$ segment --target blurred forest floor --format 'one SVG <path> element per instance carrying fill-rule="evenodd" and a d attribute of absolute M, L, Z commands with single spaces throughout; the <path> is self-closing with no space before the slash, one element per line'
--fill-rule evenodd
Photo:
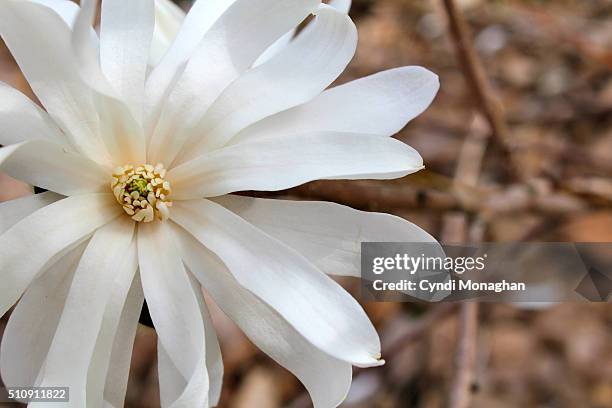
<path fill-rule="evenodd" d="M 422 65 L 441 76 L 441 91 L 429 110 L 406 127 L 397 137 L 419 150 L 428 169 L 397 181 L 314 182 L 273 196 L 296 199 L 320 199 L 342 203 L 360 209 L 393 213 L 413 221 L 439 238 L 458 237 L 465 241 L 559 241 L 612 242 L 612 0 L 498 0 L 456 0 L 471 27 L 474 44 L 495 94 L 499 98 L 508 128 L 505 140 L 495 138 L 458 61 L 441 0 L 356 0 L 351 14 L 356 22 L 360 37 L 357 55 L 338 83 L 402 65 Z M 575 302 L 532 311 L 501 304 L 481 304 L 470 406 L 495 408 L 516 407 L 612 407 L 612 307 L 608 304 L 579 304 Z M 383 340 L 384 367 L 358 371 L 344 408 L 448 407 L 459 333 L 456 307 L 392 303 L 368 303 L 364 307 L 375 322 Z M 221 341 L 226 370 L 221 407 L 242 408 L 310 407 L 310 400 L 296 379 L 257 350 L 221 312 L 213 307 L 213 315 Z M 138 329 L 127 401 L 127 407 L 157 407 L 159 400 L 156 369 L 155 334 L 150 328 Z M 26 85 L 4 49 L 1 54 L 0 79 L 25 89 Z M 359 291 L 357 282 L 346 280 L 346 287 Z"/>

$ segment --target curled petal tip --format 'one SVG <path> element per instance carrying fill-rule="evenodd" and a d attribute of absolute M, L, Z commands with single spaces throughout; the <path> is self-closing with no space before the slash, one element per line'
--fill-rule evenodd
<path fill-rule="evenodd" d="M 353 365 L 360 368 L 369 368 L 378 367 L 384 365 L 385 365 L 386 361 L 384 360 L 380 354 L 377 354 L 379 355 L 369 357 L 365 360 L 358 362 L 353 362 Z"/>

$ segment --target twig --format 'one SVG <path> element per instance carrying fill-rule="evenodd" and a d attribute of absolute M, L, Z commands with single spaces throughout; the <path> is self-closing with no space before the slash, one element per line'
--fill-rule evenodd
<path fill-rule="evenodd" d="M 502 108 L 500 103 L 494 95 L 487 79 L 481 62 L 472 44 L 470 30 L 462 13 L 453 0 L 443 0 L 444 8 L 448 17 L 452 36 L 458 55 L 463 67 L 466 77 L 483 112 L 489 123 L 494 136 L 503 152 L 510 158 L 510 150 L 507 143 L 508 139 L 508 132 Z"/>
<path fill-rule="evenodd" d="M 425 208 L 429 210 L 448 210 L 458 208 L 460 204 L 458 198 L 450 192 L 412 186 L 408 185 L 398 186 L 365 181 L 315 181 L 301 186 L 280 192 L 266 193 L 247 192 L 248 196 L 269 197 L 290 196 L 306 199 L 331 201 L 350 206 L 354 208 L 366 210 L 389 211 L 410 208 Z"/>
<path fill-rule="evenodd" d="M 479 304 L 475 302 L 469 302 L 461 304 L 460 317 L 460 338 L 455 361 L 455 369 L 454 380 L 450 394 L 449 408 L 465 408 L 469 407 L 473 390 L 476 349 L 478 329 L 478 308 Z"/>
<path fill-rule="evenodd" d="M 476 115 L 471 124 L 468 133 L 460 151 L 455 172 L 455 185 L 460 184 L 466 185 L 471 187 L 477 185 L 487 147 L 488 137 L 490 129 L 484 122 L 481 115 Z"/>
<path fill-rule="evenodd" d="M 460 305 L 459 325 L 460 329 L 459 338 L 459 342 L 456 353 L 454 374 L 449 396 L 449 408 L 467 408 L 470 404 L 474 374 L 476 350 L 478 327 L 478 312 L 479 304 L 476 302 L 465 302 Z M 458 243 L 465 242 L 470 235 L 467 223 L 467 218 L 464 213 L 452 213 L 446 215 L 444 221 L 444 227 L 442 235 L 444 242 L 453 243 Z M 480 235 L 469 237 L 479 242 L 482 238 L 483 228 L 478 228 Z"/>
<path fill-rule="evenodd" d="M 453 0 L 442 0 L 447 13 L 453 38 L 467 78 L 479 103 L 484 115 L 487 119 L 494 137 L 508 159 L 512 160 L 508 143 L 506 123 L 499 103 L 493 95 L 480 60 L 473 47 L 469 29 L 463 16 Z M 470 405 L 473 389 L 478 330 L 478 316 L 479 304 L 475 302 L 461 303 L 459 322 L 459 343 L 456 354 L 454 374 L 449 396 L 449 408 L 466 408 Z M 476 118 L 465 140 L 457 165 L 455 175 L 455 184 L 471 187 L 477 186 L 487 146 L 486 132 L 482 131 Z M 443 239 L 447 242 L 461 243 L 468 239 L 474 242 L 482 242 L 486 228 L 482 216 L 469 228 L 465 212 L 446 215 L 445 219 Z"/>
<path fill-rule="evenodd" d="M 464 185 L 457 181 L 452 188 L 445 190 L 409 185 L 396 185 L 365 181 L 315 181 L 299 187 L 278 192 L 243 192 L 242 195 L 264 198 L 283 198 L 288 197 L 309 200 L 321 200 L 339 203 L 358 209 L 373 211 L 393 212 L 398 210 L 415 209 L 424 209 L 435 212 L 454 211 L 460 210 L 471 213 L 478 213 L 488 218 L 498 215 L 532 211 L 546 215 L 565 215 L 583 211 L 590 207 L 608 207 L 610 202 L 592 203 L 576 195 L 561 191 L 552 191 L 545 194 L 536 191 L 527 184 L 515 184 L 502 189 L 498 187 L 476 188 Z"/>
<path fill-rule="evenodd" d="M 474 374 L 478 328 L 478 314 L 479 304 L 475 302 L 465 302 L 460 305 L 459 325 L 460 329 L 459 336 L 459 342 L 456 353 L 455 362 L 455 368 L 449 396 L 449 408 L 467 408 L 470 403 L 474 380 Z M 476 228 L 468 229 L 467 218 L 464 213 L 452 213 L 446 215 L 442 237 L 444 242 L 453 243 L 465 242 L 468 237 L 475 241 L 481 241 L 484 230 L 480 223 L 476 223 Z"/>
<path fill-rule="evenodd" d="M 598 177 L 574 177 L 562 184 L 569 190 L 577 194 L 584 195 L 590 195 L 608 203 L 612 202 L 612 183 L 608 178 Z"/>

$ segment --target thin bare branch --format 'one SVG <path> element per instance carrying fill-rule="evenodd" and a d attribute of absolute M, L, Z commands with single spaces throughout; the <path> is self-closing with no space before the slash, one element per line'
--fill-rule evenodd
<path fill-rule="evenodd" d="M 451 34 L 467 80 L 475 96 L 482 111 L 489 123 L 493 134 L 499 146 L 509 158 L 511 157 L 508 145 L 508 132 L 506 123 L 501 104 L 495 96 L 491 88 L 483 67 L 482 63 L 477 54 L 473 45 L 470 29 L 461 11 L 457 6 L 454 0 L 443 0 L 444 8 L 448 17 Z"/>
<path fill-rule="evenodd" d="M 479 304 L 475 302 L 468 302 L 461 305 L 460 316 L 460 328 L 458 349 L 456 354 L 454 379 L 450 393 L 449 408 L 469 408 L 473 391 L 476 350 L 478 330 L 478 314 Z"/>

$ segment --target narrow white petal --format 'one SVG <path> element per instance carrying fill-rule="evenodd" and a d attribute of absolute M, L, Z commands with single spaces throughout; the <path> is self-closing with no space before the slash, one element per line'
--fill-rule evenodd
<path fill-rule="evenodd" d="M 208 405 L 209 380 L 206 364 L 205 329 L 198 301 L 191 282 L 179 255 L 167 223 L 151 224 L 139 224 L 138 241 L 139 261 L 143 288 L 151 316 L 160 340 L 170 359 L 182 375 L 187 384 L 181 396 L 169 406 L 175 407 L 186 406 L 200 407 Z"/>
<path fill-rule="evenodd" d="M 45 360 L 62 313 L 75 270 L 86 246 L 86 242 L 69 252 L 34 281 L 21 299 L 12 313 L 4 333 L 0 350 L 0 365 L 2 377 L 5 385 L 13 387 L 34 386 L 40 370 Z"/>
<path fill-rule="evenodd" d="M 6 202 L 0 203 L 0 236 L 11 227 L 34 212 L 63 198 L 63 197 L 52 192 L 45 192 L 45 193 L 28 196 Z"/>
<path fill-rule="evenodd" d="M 100 128 L 103 133 L 103 137 L 104 143 L 109 152 L 111 152 L 113 166 L 122 166 L 129 163 L 144 163 L 146 160 L 146 145 L 143 127 L 138 123 L 127 107 L 124 102 L 116 98 L 111 98 L 101 94 L 95 95 L 98 100 L 97 104 L 102 120 Z"/>
<path fill-rule="evenodd" d="M 167 52 L 151 73 L 151 78 L 155 78 L 148 83 L 156 83 L 169 74 L 169 79 L 174 76 L 173 72 L 188 59 L 191 54 L 196 48 L 204 35 L 223 13 L 232 5 L 235 0 L 197 0 L 191 7 L 187 15 L 182 16 L 182 22 L 174 37 Z M 157 11 L 168 17 L 173 32 L 176 22 L 181 16 L 177 6 L 168 0 L 157 0 L 156 5 Z M 157 95 L 163 95 L 164 89 L 160 90 L 157 86 L 147 89 Z M 164 88 L 170 83 L 166 83 L 161 87 Z"/>
<path fill-rule="evenodd" d="M 271 138 L 237 144 L 204 155 L 172 169 L 168 174 L 168 178 L 172 184 L 174 198 L 179 199 L 189 199 L 219 196 L 232 192 L 250 190 L 272 191 L 285 189 L 318 179 L 388 179 L 400 177 L 413 173 L 423 168 L 422 159 L 416 151 L 407 145 L 395 139 L 369 135 L 329 132 L 317 133 Z"/>
<path fill-rule="evenodd" d="M 412 243 L 411 249 L 419 256 L 444 259 L 446 255 L 443 249 L 432 236 L 417 226 L 401 218 L 385 214 L 359 211 L 333 203 L 259 199 L 229 195 L 214 200 L 232 211 L 273 237 L 293 248 L 326 273 L 333 275 L 361 277 L 361 242 L 393 242 Z M 438 301 L 448 296 L 449 292 L 407 291 L 407 295 L 426 301 Z M 415 272 L 418 279 L 441 280 L 439 273 L 423 268 Z M 424 245 L 413 245 L 421 242 Z"/>
<path fill-rule="evenodd" d="M 171 0 L 155 0 L 155 26 L 151 46 L 149 60 L 149 66 L 154 67 L 160 62 L 170 47 L 177 35 L 185 18 L 185 12 Z"/>
<path fill-rule="evenodd" d="M 170 47 L 161 60 L 152 71 L 147 79 L 145 91 L 146 95 L 146 112 L 147 136 L 152 132 L 157 122 L 162 106 L 175 79 L 182 71 L 186 62 L 201 41 L 203 36 L 235 0 L 197 0 L 192 6 Z"/>
<path fill-rule="evenodd" d="M 82 0 L 80 9 L 74 24 L 74 28 L 70 37 L 72 51 L 78 64 L 78 68 L 77 73 L 85 84 L 91 88 L 93 97 L 95 103 L 99 105 L 99 98 L 95 98 L 96 93 L 112 98 L 118 98 L 118 94 L 102 70 L 101 64 L 100 47 L 100 41 L 97 34 L 92 26 L 96 17 L 98 8 L 98 0 Z"/>
<path fill-rule="evenodd" d="M 204 35 L 217 21 L 223 14 L 237 0 L 195 0 L 189 10 L 169 51 L 169 55 L 165 56 L 164 63 L 175 60 L 177 65 L 182 63 L 188 59 L 191 54 L 196 48 Z"/>
<path fill-rule="evenodd" d="M 318 95 L 338 77 L 353 57 L 357 42 L 357 32 L 353 23 L 347 15 L 325 5 L 320 5 L 311 29 L 299 36 L 284 50 L 265 63 L 247 72 L 230 85 L 218 98 L 191 132 L 192 136 L 181 153 L 179 163 L 222 146 L 242 129 L 266 117 L 306 102 Z"/>
<path fill-rule="evenodd" d="M 328 3 L 330 6 L 344 13 L 348 14 L 350 10 L 352 1 L 350 0 L 330 0 Z"/>
<path fill-rule="evenodd" d="M 213 327 L 212 321 L 201 290 L 200 283 L 196 281 L 194 277 L 190 275 L 192 285 L 194 292 L 199 304 L 205 328 L 206 356 L 205 365 L 206 363 L 210 383 L 209 396 L 209 406 L 217 406 L 220 400 L 224 370 L 220 347 L 214 326 Z M 184 378 L 169 357 L 162 344 L 158 342 L 158 356 L 159 360 L 158 364 L 160 388 L 162 407 L 169 406 L 178 399 L 187 384 Z"/>
<path fill-rule="evenodd" d="M 210 406 L 217 406 L 221 396 L 224 368 L 219 341 L 207 306 L 203 295 L 201 285 L 192 274 L 189 274 L 196 298 L 197 298 L 205 328 L 206 356 L 206 364 L 210 383 L 209 390 L 209 402 Z"/>
<path fill-rule="evenodd" d="M 57 144 L 41 140 L 35 140 L 0 148 L 0 169 L 13 177 L 32 185 L 44 188 L 63 195 L 71 195 L 105 191 L 109 188 L 110 178 L 109 170 L 105 169 L 95 162 L 77 153 L 71 152 Z"/>
<path fill-rule="evenodd" d="M 0 33 L 32 88 L 50 115 L 64 131 L 74 147 L 92 159 L 104 163 L 107 159 L 104 148 L 98 136 L 98 117 L 91 92 L 80 79 L 77 65 L 72 52 L 70 28 L 54 10 L 40 4 L 23 1 L 8 0 L 0 2 Z"/>
<path fill-rule="evenodd" d="M 327 274 L 360 277 L 361 242 L 407 242 L 411 243 L 422 242 L 432 243 L 432 250 L 439 251 L 438 254 L 443 254 L 433 237 L 417 226 L 401 218 L 386 214 L 360 211 L 334 203 L 261 199 L 231 195 L 227 195 L 214 200 L 259 228 L 268 234 L 298 251 Z"/>
<path fill-rule="evenodd" d="M 301 21 L 316 8 L 320 0 L 236 0 L 207 32 L 187 63 L 184 71 L 170 92 L 149 147 L 149 154 L 152 162 L 171 163 L 187 138 L 192 134 L 201 130 L 192 128 L 226 87 L 248 69 L 257 57 L 272 43 L 283 34 Z"/>
<path fill-rule="evenodd" d="M 380 343 L 377 333 L 361 307 L 343 288 L 292 249 L 263 232 L 223 207 L 208 200 L 175 202 L 171 219 L 184 228 L 222 260 L 239 283 L 274 309 L 315 346 L 334 357 L 359 366 L 372 366 L 380 364 Z"/>
<path fill-rule="evenodd" d="M 160 340 L 158 338 L 157 347 L 157 354 L 158 360 L 157 365 L 159 386 L 160 390 L 160 402 L 162 408 L 169 408 L 173 403 L 179 399 L 187 384 L 184 378 L 180 372 L 175 366 Z"/>
<path fill-rule="evenodd" d="M 135 267 L 135 254 L 133 244 L 134 223 L 126 217 L 121 217 L 96 231 L 85 250 L 77 268 L 67 297 L 66 303 L 41 374 L 41 386 L 56 386 L 60 384 L 70 387 L 70 406 L 85 406 L 85 393 L 89 367 L 103 322 L 106 306 L 111 296 L 116 276 L 133 274 Z"/>
<path fill-rule="evenodd" d="M 205 337 L 206 355 L 204 364 L 206 364 L 210 384 L 209 391 L 209 406 L 218 406 L 221 394 L 224 370 L 220 346 L 201 288 L 200 284 L 189 272 L 189 276 L 193 288 L 195 297 L 197 298 L 205 328 Z M 178 400 L 187 385 L 186 380 L 177 368 L 160 342 L 158 342 L 158 367 L 161 403 L 163 407 L 171 406 L 174 402 Z"/>
<path fill-rule="evenodd" d="M 120 367 L 110 367 L 113 362 L 112 355 L 113 348 L 117 338 L 121 335 L 120 329 L 125 330 L 129 336 L 135 334 L 137 323 L 133 318 L 136 313 L 140 314 L 140 310 L 135 311 L 138 305 L 142 306 L 143 298 L 139 277 L 135 276 L 138 265 L 138 261 L 136 244 L 133 240 L 125 256 L 124 267 L 116 276 L 113 283 L 110 287 L 110 294 L 104 312 L 101 325 L 87 374 L 87 384 L 86 395 L 88 408 L 102 408 L 104 399 L 109 400 L 105 388 L 108 378 L 117 378 L 122 374 L 127 375 L 124 369 L 116 373 L 111 371 Z M 127 351 L 131 356 L 132 344 L 120 344 L 126 347 L 126 351 L 121 354 L 124 358 Z M 120 327 L 122 320 L 131 320 L 132 327 Z M 114 401 L 118 390 L 113 389 L 111 395 Z M 115 361 L 115 363 L 122 366 L 130 364 Z M 125 386 L 127 386 L 127 377 L 125 377 Z M 122 400 L 119 406 L 124 405 Z"/>
<path fill-rule="evenodd" d="M 352 373 L 351 364 L 333 358 L 316 348 L 275 311 L 242 286 L 235 280 L 222 262 L 211 252 L 180 228 L 175 228 L 183 259 L 211 295 L 222 310 L 241 328 L 254 344 L 280 364 L 298 377 L 310 393 L 316 408 L 335 407 L 344 399 L 351 383 Z"/>
<path fill-rule="evenodd" d="M 95 230 L 115 218 L 122 212 L 111 194 L 90 194 L 70 197 L 47 206 L 39 210 L 22 220 L 0 236 L 0 274 L 2 281 L 0 288 L 0 316 L 4 314 L 19 298 L 26 288 L 39 272 L 56 261 L 54 257 L 66 248 L 76 243 L 90 234 Z"/>
<path fill-rule="evenodd" d="M 297 29 L 295 28 L 286 33 L 266 49 L 257 59 L 253 64 L 253 67 L 256 67 L 266 62 L 286 48 L 289 44 L 294 38 L 296 34 Z"/>
<path fill-rule="evenodd" d="M 288 32 L 282 37 L 269 47 L 257 60 L 252 66 L 257 66 L 262 64 L 267 61 L 273 57 L 281 51 L 293 40 L 296 35 L 298 35 L 297 28 Z M 351 0 L 332 0 L 328 2 L 329 6 L 333 7 L 339 11 L 348 14 L 351 4 Z"/>
<path fill-rule="evenodd" d="M 0 144 L 4 145 L 8 145 L 30 140 L 42 139 L 55 142 L 65 146 L 69 146 L 68 142 L 65 136 L 53 121 L 48 114 L 34 103 L 26 96 L 14 88 L 4 83 L 0 82 Z"/>
<path fill-rule="evenodd" d="M 152 36 L 155 23 L 154 0 L 103 0 L 100 33 L 100 57 L 102 70 L 122 99 L 130 108 L 135 118 L 142 120 L 144 104 L 144 88 Z"/>
<path fill-rule="evenodd" d="M 114 407 L 119 408 L 125 406 L 125 397 L 127 389 L 132 352 L 139 319 L 144 300 L 144 294 L 143 294 L 139 275 L 136 275 L 124 306 L 110 356 L 110 364 L 106 380 L 104 394 L 104 399 Z"/>
<path fill-rule="evenodd" d="M 232 143 L 268 137 L 319 131 L 333 131 L 350 132 L 388 136 L 395 134 L 405 126 L 407 122 L 419 115 L 430 105 L 439 88 L 438 76 L 421 67 L 403 67 L 382 72 L 327 90 L 310 102 L 266 118 L 245 129 L 232 139 Z"/>
<path fill-rule="evenodd" d="M 74 24 L 74 28 L 70 36 L 71 49 L 78 65 L 77 73 L 83 82 L 91 88 L 94 104 L 99 105 L 99 98 L 96 97 L 96 93 L 112 98 L 117 98 L 117 93 L 102 71 L 100 56 L 100 42 L 97 34 L 94 30 L 92 26 L 96 17 L 98 8 L 98 0 L 82 0 L 81 5 Z"/>
<path fill-rule="evenodd" d="M 41 4 L 51 9 L 59 15 L 65 22 L 68 26 L 73 27 L 76 17 L 78 13 L 79 7 L 76 3 L 70 0 L 28 0 L 28 1 Z"/>
<path fill-rule="evenodd" d="M 110 81 L 102 70 L 100 55 L 100 42 L 92 26 L 97 11 L 97 0 L 82 0 L 80 9 L 71 38 L 72 50 L 79 64 L 78 74 L 81 78 L 92 90 L 92 96 L 100 118 L 100 134 L 106 150 L 110 153 L 111 161 L 113 166 L 119 166 L 129 163 L 141 163 L 145 161 L 146 150 L 144 133 L 138 113 L 131 110 L 124 97 Z"/>

